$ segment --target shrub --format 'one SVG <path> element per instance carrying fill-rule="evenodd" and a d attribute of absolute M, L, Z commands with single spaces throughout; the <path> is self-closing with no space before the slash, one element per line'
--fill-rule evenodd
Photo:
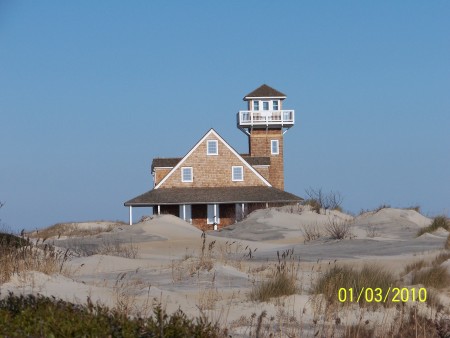
<path fill-rule="evenodd" d="M 280 254 L 277 250 L 278 261 L 270 278 L 255 285 L 249 295 L 249 298 L 254 301 L 267 301 L 273 298 L 282 296 L 295 294 L 298 290 L 296 283 L 297 277 L 297 268 L 293 254 L 293 249 L 289 249 Z"/>
<path fill-rule="evenodd" d="M 342 221 L 334 219 L 330 219 L 328 223 L 325 227 L 325 232 L 329 235 L 331 239 L 343 239 L 351 237 L 351 223 L 347 221 Z"/>
<path fill-rule="evenodd" d="M 210 323 L 202 316 L 191 320 L 180 310 L 170 315 L 167 314 L 160 304 L 154 305 L 153 316 L 147 319 L 139 318 L 130 318 L 120 312 L 112 311 L 106 307 L 92 304 L 88 298 L 88 305 L 76 305 L 60 300 L 48 298 L 40 295 L 16 296 L 11 293 L 5 298 L 0 301 L 0 326 L 2 330 L 1 334 L 7 336 L 24 337 L 29 336 L 44 337 L 77 337 L 81 336 L 104 337 L 205 337 L 219 337 L 223 336 L 217 326 Z"/>
<path fill-rule="evenodd" d="M 303 225 L 301 231 L 304 237 L 304 241 L 307 242 L 318 239 L 323 236 L 320 230 L 317 225 Z"/>
<path fill-rule="evenodd" d="M 304 205 L 309 205 L 313 211 L 317 213 L 318 214 L 320 214 L 321 206 L 321 205 L 317 200 L 313 199 L 307 199 L 304 201 Z"/>
<path fill-rule="evenodd" d="M 23 238 L 16 236 L 12 234 L 4 233 L 0 233 L 0 249 L 6 250 L 15 249 L 22 247 L 28 244 L 29 244 L 29 242 Z"/>
<path fill-rule="evenodd" d="M 320 209 L 331 210 L 337 210 L 342 211 L 341 205 L 343 201 L 343 198 L 339 192 L 335 192 L 331 191 L 328 193 L 324 193 L 321 188 L 317 189 L 310 188 L 305 191 L 309 198 L 304 202 L 306 205 L 310 205 L 315 212 L 320 213 Z"/>
<path fill-rule="evenodd" d="M 448 250 L 450 250 L 450 233 L 447 237 L 447 239 L 444 245 L 444 248 Z"/>
<path fill-rule="evenodd" d="M 419 230 L 417 236 L 420 236 L 425 233 L 431 233 L 435 231 L 440 228 L 442 228 L 448 231 L 450 231 L 450 223 L 448 219 L 444 216 L 438 216 L 434 218 L 432 223 L 427 227 L 423 228 Z"/>

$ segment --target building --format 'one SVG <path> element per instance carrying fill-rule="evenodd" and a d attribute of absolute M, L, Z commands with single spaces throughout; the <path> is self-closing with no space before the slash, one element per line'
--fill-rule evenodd
<path fill-rule="evenodd" d="M 233 223 L 243 218 L 249 212 L 259 208 L 289 204 L 297 204 L 303 200 L 299 197 L 284 191 L 284 167 L 283 163 L 284 145 L 284 135 L 289 128 L 293 127 L 295 114 L 293 110 L 283 110 L 284 94 L 264 84 L 244 97 L 248 105 L 247 110 L 239 111 L 237 115 L 237 126 L 249 137 L 249 154 L 239 154 L 212 128 L 181 158 L 154 158 L 151 167 L 154 184 L 153 189 L 124 203 L 129 208 L 130 224 L 132 224 L 132 207 L 153 207 L 153 213 L 175 215 L 203 229 L 216 229 Z"/>

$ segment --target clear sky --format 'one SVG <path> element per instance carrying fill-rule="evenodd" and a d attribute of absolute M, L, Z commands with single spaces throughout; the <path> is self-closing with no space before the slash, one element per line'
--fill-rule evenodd
<path fill-rule="evenodd" d="M 242 97 L 264 83 L 286 94 L 285 108 L 296 109 L 296 125 L 285 134 L 285 189 L 302 197 L 308 187 L 338 191 L 344 196 L 343 209 L 356 213 L 385 203 L 397 207 L 420 205 L 423 213 L 430 216 L 450 213 L 450 1 L 86 1 L 0 1 L 0 201 L 6 202 L 0 213 L 2 225 L 14 230 L 39 228 L 59 222 L 94 220 L 127 220 L 128 211 L 123 202 L 152 188 L 150 165 L 153 157 L 182 157 L 212 127 L 239 152 L 248 152 L 246 136 L 236 128 L 236 112 L 245 107 Z"/>

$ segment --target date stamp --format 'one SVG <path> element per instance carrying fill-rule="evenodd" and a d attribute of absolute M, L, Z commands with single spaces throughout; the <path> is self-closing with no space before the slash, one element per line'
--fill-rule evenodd
<path fill-rule="evenodd" d="M 386 290 L 382 288 L 377 288 L 363 287 L 359 290 L 352 288 L 340 288 L 338 291 L 338 299 L 340 303 L 349 302 L 355 302 L 357 303 L 362 302 L 373 303 L 371 302 L 382 303 L 391 302 L 395 303 L 418 302 L 426 302 L 427 296 L 427 292 L 426 288 L 408 288 L 404 287 L 400 288 L 396 287 L 390 287 Z"/>

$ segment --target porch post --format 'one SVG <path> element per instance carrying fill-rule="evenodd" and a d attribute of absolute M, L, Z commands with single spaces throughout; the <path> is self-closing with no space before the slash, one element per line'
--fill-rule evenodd
<path fill-rule="evenodd" d="M 214 204 L 214 230 L 217 230 L 217 204 Z"/>
<path fill-rule="evenodd" d="M 245 216 L 245 210 L 244 207 L 245 209 L 245 204 L 243 203 L 242 202 L 241 217 L 243 220 Z"/>
<path fill-rule="evenodd" d="M 160 215 L 160 205 L 157 206 L 158 215 Z"/>
<path fill-rule="evenodd" d="M 130 204 L 129 209 L 129 225 L 132 225 L 133 224 L 132 213 L 132 207 Z"/>

